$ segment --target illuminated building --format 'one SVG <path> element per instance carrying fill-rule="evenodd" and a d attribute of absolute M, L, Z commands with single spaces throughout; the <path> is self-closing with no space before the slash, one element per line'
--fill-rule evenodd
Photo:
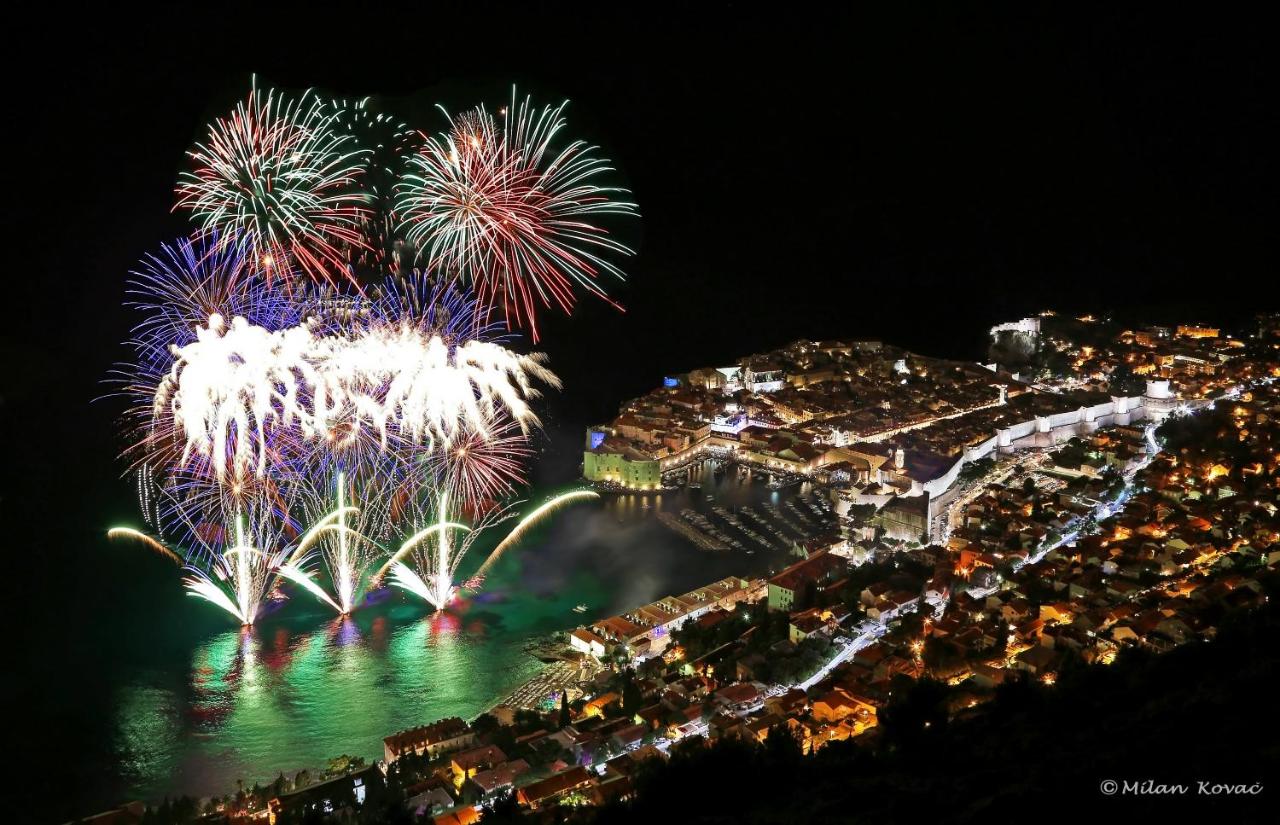
<path fill-rule="evenodd" d="M 599 432 L 594 430 L 589 437 L 589 444 L 593 445 L 584 452 L 583 473 L 586 480 L 614 483 L 634 490 L 655 490 L 661 488 L 661 463 L 627 444 L 616 439 L 598 438 Z"/>
<path fill-rule="evenodd" d="M 477 736 L 462 719 L 457 717 L 449 717 L 428 725 L 396 733 L 384 739 L 384 758 L 388 765 L 407 753 L 426 755 L 428 759 L 434 759 L 443 754 L 475 744 Z"/>
<path fill-rule="evenodd" d="M 806 586 L 811 584 L 816 588 L 841 576 L 849 568 L 844 558 L 822 551 L 807 559 L 789 567 L 768 581 L 768 609 L 773 610 L 790 610 L 795 605 L 797 597 Z"/>

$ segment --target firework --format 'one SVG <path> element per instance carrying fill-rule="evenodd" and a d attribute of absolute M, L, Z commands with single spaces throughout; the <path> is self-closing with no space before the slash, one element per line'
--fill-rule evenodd
<path fill-rule="evenodd" d="M 448 448 L 438 451 L 433 458 L 436 463 L 435 472 L 437 482 L 453 500 L 472 503 L 472 510 L 482 510 L 491 503 L 513 494 L 524 481 L 524 468 L 527 460 L 532 454 L 528 436 L 516 423 L 508 419 L 495 424 L 484 434 L 467 429 Z"/>
<path fill-rule="evenodd" d="M 572 502 L 599 498 L 598 494 L 589 490 L 576 490 L 556 496 L 541 505 L 522 519 L 494 549 L 473 576 L 472 581 L 482 582 L 487 572 L 509 546 L 519 542 L 527 531 L 555 512 Z"/>
<path fill-rule="evenodd" d="M 155 360 L 126 371 L 126 386 L 150 412 L 134 416 L 148 424 L 144 445 L 182 445 L 173 463 L 182 468 L 194 460 L 209 467 L 219 481 L 235 486 L 268 476 L 270 463 L 287 455 L 279 440 L 336 442 L 345 448 L 363 440 L 378 452 L 394 448 L 393 442 L 442 447 L 490 439 L 510 443 L 511 422 L 524 434 L 540 422 L 528 402 L 540 395 L 535 380 L 556 388 L 560 384 L 540 354 L 521 355 L 488 341 L 470 340 L 460 344 L 435 330 L 384 319 L 371 312 L 356 313 L 355 329 L 329 329 L 318 319 L 324 312 L 318 304 L 316 314 L 284 329 L 270 329 L 238 316 L 228 320 L 216 312 L 194 330 L 194 340 L 169 346 L 169 359 L 157 381 Z M 146 340 L 135 345 L 138 352 L 155 357 L 159 347 Z M 488 460 L 495 472 L 512 472 L 496 455 Z"/>
<path fill-rule="evenodd" d="M 346 249 L 367 247 L 359 226 L 368 216 L 368 196 L 359 186 L 365 150 L 357 146 L 353 137 L 334 128 L 336 115 L 310 91 L 295 99 L 277 92 L 260 90 L 255 84 L 245 99 L 229 115 L 210 124 L 206 138 L 187 152 L 195 168 L 180 175 L 175 208 L 188 209 L 204 233 L 220 232 L 224 240 L 240 234 L 249 242 L 254 258 L 272 275 L 288 278 L 293 265 L 313 280 L 329 282 L 349 277 Z"/>
<path fill-rule="evenodd" d="M 578 288 L 608 300 L 601 276 L 624 277 L 611 258 L 633 254 L 629 248 L 611 237 L 599 219 L 610 215 L 637 215 L 636 205 L 619 198 L 628 192 L 596 182 L 612 170 L 607 160 L 596 155 L 596 147 L 577 140 L 557 148 L 557 136 L 565 125 L 565 106 L 535 108 L 527 97 L 518 103 L 513 89 L 511 106 L 501 108 L 496 119 L 483 106 L 450 119 L 450 131 L 426 140 L 421 150 L 409 160 L 410 170 L 398 187 L 396 204 L 406 239 L 417 245 L 429 269 L 471 284 L 485 307 L 500 306 L 509 326 L 527 326 L 537 341 L 536 309 L 556 306 L 569 313 Z"/>
<path fill-rule="evenodd" d="M 384 547 L 367 534 L 372 530 L 385 530 L 390 520 L 388 508 L 377 504 L 379 500 L 377 478 L 367 482 L 365 491 L 373 505 L 366 508 L 351 506 L 358 480 L 339 470 L 330 488 L 334 496 L 329 497 L 326 490 L 313 490 L 305 477 L 298 478 L 298 484 L 304 512 L 311 514 L 321 511 L 327 505 L 336 501 L 337 507 L 321 519 L 328 518 L 314 537 L 321 558 L 329 573 L 337 609 L 344 614 L 350 613 L 359 603 L 369 582 L 368 569 L 375 560 L 387 552 Z M 290 562 L 303 558 L 310 542 L 300 542 Z"/>
<path fill-rule="evenodd" d="M 133 528 L 121 527 L 108 529 L 107 536 L 112 539 L 121 538 L 130 538 L 144 544 L 163 556 L 179 564 L 183 563 L 182 558 L 165 544 L 154 537 Z"/>
<path fill-rule="evenodd" d="M 396 553 L 389 557 L 379 571 L 378 577 L 389 569 L 392 584 L 418 596 L 438 609 L 443 609 L 452 601 L 459 588 L 454 583 L 458 568 L 474 542 L 480 535 L 515 517 L 515 508 L 519 503 L 491 509 L 475 526 L 469 527 L 449 519 L 448 496 L 441 495 L 438 507 L 438 521 L 408 538 Z M 483 584 L 484 576 L 505 550 L 519 542 L 530 529 L 561 508 L 576 501 L 599 498 L 593 491 L 577 490 L 556 496 L 535 509 L 518 522 L 498 544 L 478 570 L 462 586 L 477 591 Z M 462 539 L 456 542 L 450 537 L 453 532 L 461 532 Z M 404 558 L 412 558 L 414 565 L 406 564 Z"/>
<path fill-rule="evenodd" d="M 319 364 L 324 356 L 309 323 L 273 332 L 237 316 L 229 322 L 216 313 L 197 329 L 194 343 L 172 347 L 173 365 L 154 391 L 152 413 L 154 421 L 163 422 L 171 418 L 173 431 L 185 440 L 179 463 L 185 466 L 195 452 L 210 462 L 220 481 L 229 475 L 231 484 L 240 484 L 248 475 L 265 476 L 269 449 L 269 429 L 297 427 L 304 437 L 311 437 L 322 425 L 328 389 Z"/>
<path fill-rule="evenodd" d="M 486 338 L 494 331 L 479 321 L 474 302 L 456 290 L 411 278 L 390 283 L 374 297 L 336 295 L 323 290 L 289 290 L 252 267 L 245 243 L 221 245 L 208 239 L 178 243 L 149 258 L 131 289 L 145 315 L 133 341 L 138 358 L 121 371 L 121 383 L 135 404 L 126 420 L 136 439 L 128 451 L 137 472 L 140 502 L 151 524 L 191 545 L 229 545 L 223 525 L 242 518 L 260 532 L 256 546 L 285 546 L 300 534 L 300 523 L 316 523 L 288 564 L 276 563 L 270 569 L 313 592 L 322 592 L 310 576 L 293 572 L 302 551 L 315 545 L 332 587 L 325 599 L 344 614 L 354 608 L 373 579 L 367 574 L 401 522 L 421 522 L 420 493 L 440 494 L 474 518 L 521 484 L 530 431 L 539 422 L 529 402 L 540 394 L 534 382 L 559 386 L 539 355 L 519 355 Z M 236 564 L 211 565 L 240 580 L 261 574 L 253 553 L 235 553 Z M 216 587 L 195 575 L 190 585 L 208 599 Z M 241 614 L 253 614 L 252 598 L 231 597 Z"/>
<path fill-rule="evenodd" d="M 367 197 L 367 211 L 360 221 L 360 229 L 365 241 L 363 248 L 353 249 L 352 263 L 361 282 L 371 282 L 387 274 L 405 274 L 403 264 L 412 261 L 413 253 L 396 231 L 399 222 L 394 209 L 394 188 L 407 172 L 407 161 L 421 146 L 421 134 L 406 123 L 386 112 L 371 98 L 354 100 L 331 100 L 324 110 L 333 115 L 333 128 L 340 134 L 349 136 L 361 150 L 361 173 L 354 187 Z"/>
<path fill-rule="evenodd" d="M 284 579 L 295 583 L 337 610 L 342 610 L 315 582 L 304 568 L 307 558 L 305 547 L 315 535 L 333 527 L 333 521 L 344 515 L 339 511 L 328 515 L 307 532 L 296 546 L 287 546 L 274 550 L 259 549 L 246 529 L 244 517 L 236 516 L 233 530 L 234 540 L 230 547 L 208 545 L 188 550 L 175 550 L 157 538 L 132 528 L 118 527 L 109 529 L 108 538 L 126 538 L 138 541 L 180 565 L 187 574 L 183 581 L 190 594 L 218 606 L 246 625 L 254 623 L 263 603 L 279 579 Z"/>
<path fill-rule="evenodd" d="M 366 99 L 347 102 L 259 90 L 256 86 L 188 153 L 194 165 L 178 179 L 176 208 L 190 211 L 199 232 L 146 257 L 129 284 L 130 304 L 144 314 L 130 342 L 134 355 L 112 378 L 129 400 L 127 457 L 151 533 L 115 527 L 108 536 L 136 540 L 183 567 L 186 590 L 249 625 L 267 602 L 298 587 L 345 615 L 384 579 L 442 609 L 455 597 L 457 569 L 478 537 L 515 517 L 519 502 L 504 504 L 522 486 L 542 390 L 560 386 L 541 353 L 521 354 L 508 347 L 508 330 L 527 325 L 537 341 L 536 310 L 554 305 L 569 311 L 581 290 L 605 297 L 604 277 L 623 275 L 611 260 L 631 253 L 603 227 L 607 216 L 637 214 L 623 190 L 600 185 L 610 168 L 591 145 L 560 140 L 565 106 L 536 108 L 526 99 L 491 115 L 482 107 L 450 119 L 450 131 L 429 140 Z M 501 554 L 558 507 L 595 495 L 580 490 L 551 500 L 518 521 L 472 578 L 475 587 Z M 421 260 L 427 272 L 406 269 Z"/>

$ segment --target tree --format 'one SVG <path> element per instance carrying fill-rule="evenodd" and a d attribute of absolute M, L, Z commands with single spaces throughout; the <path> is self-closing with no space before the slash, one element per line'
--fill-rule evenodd
<path fill-rule="evenodd" d="M 499 721 L 494 715 L 487 713 L 483 713 L 471 722 L 471 728 L 478 734 L 484 735 L 494 732 L 500 725 Z"/>
<path fill-rule="evenodd" d="M 802 745 L 798 738 L 786 724 L 778 724 L 769 729 L 764 742 L 764 755 L 771 768 L 780 769 L 786 772 L 794 770 L 799 764 L 803 756 Z"/>
<path fill-rule="evenodd" d="M 1145 390 L 1145 381 L 1134 373 L 1131 367 L 1121 362 L 1113 370 L 1109 376 L 1109 389 L 1112 394 L 1133 396 L 1142 394 Z"/>
<path fill-rule="evenodd" d="M 622 706 L 624 711 L 629 714 L 634 714 L 640 710 L 643 701 L 643 697 L 639 686 L 636 681 L 634 672 L 629 669 L 624 672 L 624 679 L 622 687 Z"/>
<path fill-rule="evenodd" d="M 559 718 L 559 728 L 567 727 L 571 722 L 571 716 L 568 699 L 568 691 L 564 690 L 561 695 L 561 702 Z"/>
<path fill-rule="evenodd" d="M 539 713 L 533 710 L 522 708 L 516 710 L 514 718 L 515 728 L 521 733 L 530 733 L 539 730 L 547 729 L 547 720 Z"/>
<path fill-rule="evenodd" d="M 890 750 L 915 749 L 928 740 L 938 737 L 946 727 L 948 716 L 945 703 L 948 693 L 946 686 L 931 679 L 926 678 L 908 683 L 905 691 L 898 692 L 893 702 L 880 713 L 880 721 L 883 732 L 882 744 Z"/>

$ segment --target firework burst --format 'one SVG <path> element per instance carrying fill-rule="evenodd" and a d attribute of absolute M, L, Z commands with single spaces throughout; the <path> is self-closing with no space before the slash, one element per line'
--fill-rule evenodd
<path fill-rule="evenodd" d="M 636 205 L 621 199 L 627 191 L 597 183 L 611 170 L 608 160 L 596 156 L 596 147 L 579 140 L 557 147 L 565 106 L 535 108 L 528 98 L 517 102 L 514 90 L 511 103 L 492 116 L 483 106 L 450 119 L 450 131 L 428 139 L 409 162 L 410 170 L 398 187 L 397 207 L 407 239 L 417 246 L 429 269 L 472 285 L 482 305 L 501 308 L 509 326 L 527 326 L 537 341 L 536 311 L 554 305 L 569 313 L 580 289 L 608 300 L 602 276 L 624 277 L 611 258 L 633 254 L 629 248 L 611 237 L 599 220 L 610 215 L 637 215 Z"/>
<path fill-rule="evenodd" d="M 325 111 L 333 115 L 333 127 L 339 134 L 349 136 L 361 150 L 361 174 L 354 182 L 354 191 L 361 191 L 366 197 L 367 212 L 360 218 L 360 230 L 365 241 L 363 246 L 351 248 L 351 262 L 361 283 L 374 283 L 387 274 L 406 275 L 405 264 L 413 262 L 413 251 L 397 233 L 398 221 L 394 206 L 395 186 L 407 172 L 407 160 L 422 146 L 421 134 L 400 119 L 386 112 L 371 97 L 354 100 L 332 100 L 327 103 Z"/>
<path fill-rule="evenodd" d="M 335 129 L 335 113 L 310 91 L 295 99 L 277 92 L 255 87 L 229 115 L 210 124 L 206 138 L 187 152 L 195 168 L 180 175 L 175 209 L 187 209 L 204 233 L 219 232 L 224 240 L 240 235 L 250 246 L 254 257 L 270 275 L 287 279 L 295 268 L 314 280 L 332 283 L 350 277 L 345 250 L 367 247 L 360 224 L 367 219 L 369 195 L 359 186 L 367 150 L 356 145 L 354 137 Z"/>
<path fill-rule="evenodd" d="M 208 465 L 220 483 L 244 484 L 249 476 L 267 477 L 273 461 L 286 460 L 300 440 L 385 451 L 401 443 L 446 448 L 461 440 L 498 438 L 512 421 L 525 433 L 539 421 L 528 401 L 540 396 L 535 380 L 556 388 L 560 384 L 540 354 L 521 355 L 489 341 L 462 340 L 447 327 L 441 331 L 349 302 L 320 300 L 298 324 L 271 329 L 239 315 L 228 319 L 216 311 L 190 332 L 185 342 L 170 344 L 165 354 L 150 331 L 165 324 L 149 324 L 134 349 L 146 357 L 126 372 L 126 387 L 148 411 L 133 418 L 148 427 L 139 449 L 181 446 L 176 457 L 161 461 L 185 468 L 193 461 Z M 328 304 L 342 305 L 343 322 L 330 324 L 324 317 L 335 309 Z M 262 288 L 270 304 L 271 288 L 265 281 L 245 287 Z M 392 312 L 410 304 L 400 299 L 390 302 Z M 173 310 L 177 316 L 194 315 L 192 310 Z"/>

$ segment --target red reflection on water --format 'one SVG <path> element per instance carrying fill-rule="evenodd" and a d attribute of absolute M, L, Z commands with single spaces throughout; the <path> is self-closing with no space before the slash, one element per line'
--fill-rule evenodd
<path fill-rule="evenodd" d="M 341 648 L 352 644 L 358 644 L 361 640 L 361 633 L 357 623 L 348 616 L 339 616 L 330 623 L 330 639 Z"/>
<path fill-rule="evenodd" d="M 371 623 L 366 648 L 372 651 L 381 653 L 386 651 L 391 637 L 388 620 L 385 616 L 380 615 L 375 617 Z"/>
<path fill-rule="evenodd" d="M 205 685 L 214 672 L 213 668 L 208 666 L 202 666 L 193 669 L 192 674 L 192 683 L 193 687 L 199 688 Z"/>
<path fill-rule="evenodd" d="M 234 705 L 233 698 L 238 692 L 242 682 L 250 671 L 257 666 L 260 645 L 254 627 L 242 627 L 240 633 L 239 646 L 221 671 L 221 663 L 193 668 L 191 682 L 194 696 L 184 715 L 196 730 L 207 732 L 219 729 L 231 713 Z"/>
<path fill-rule="evenodd" d="M 426 619 L 432 634 L 440 635 L 454 635 L 459 631 L 461 623 L 458 617 L 452 613 L 447 611 L 438 611 Z"/>
<path fill-rule="evenodd" d="M 292 661 L 294 651 L 290 643 L 291 635 L 286 627 L 277 627 L 271 635 L 270 642 L 263 645 L 261 660 L 262 665 L 271 671 L 279 671 L 285 669 Z"/>

